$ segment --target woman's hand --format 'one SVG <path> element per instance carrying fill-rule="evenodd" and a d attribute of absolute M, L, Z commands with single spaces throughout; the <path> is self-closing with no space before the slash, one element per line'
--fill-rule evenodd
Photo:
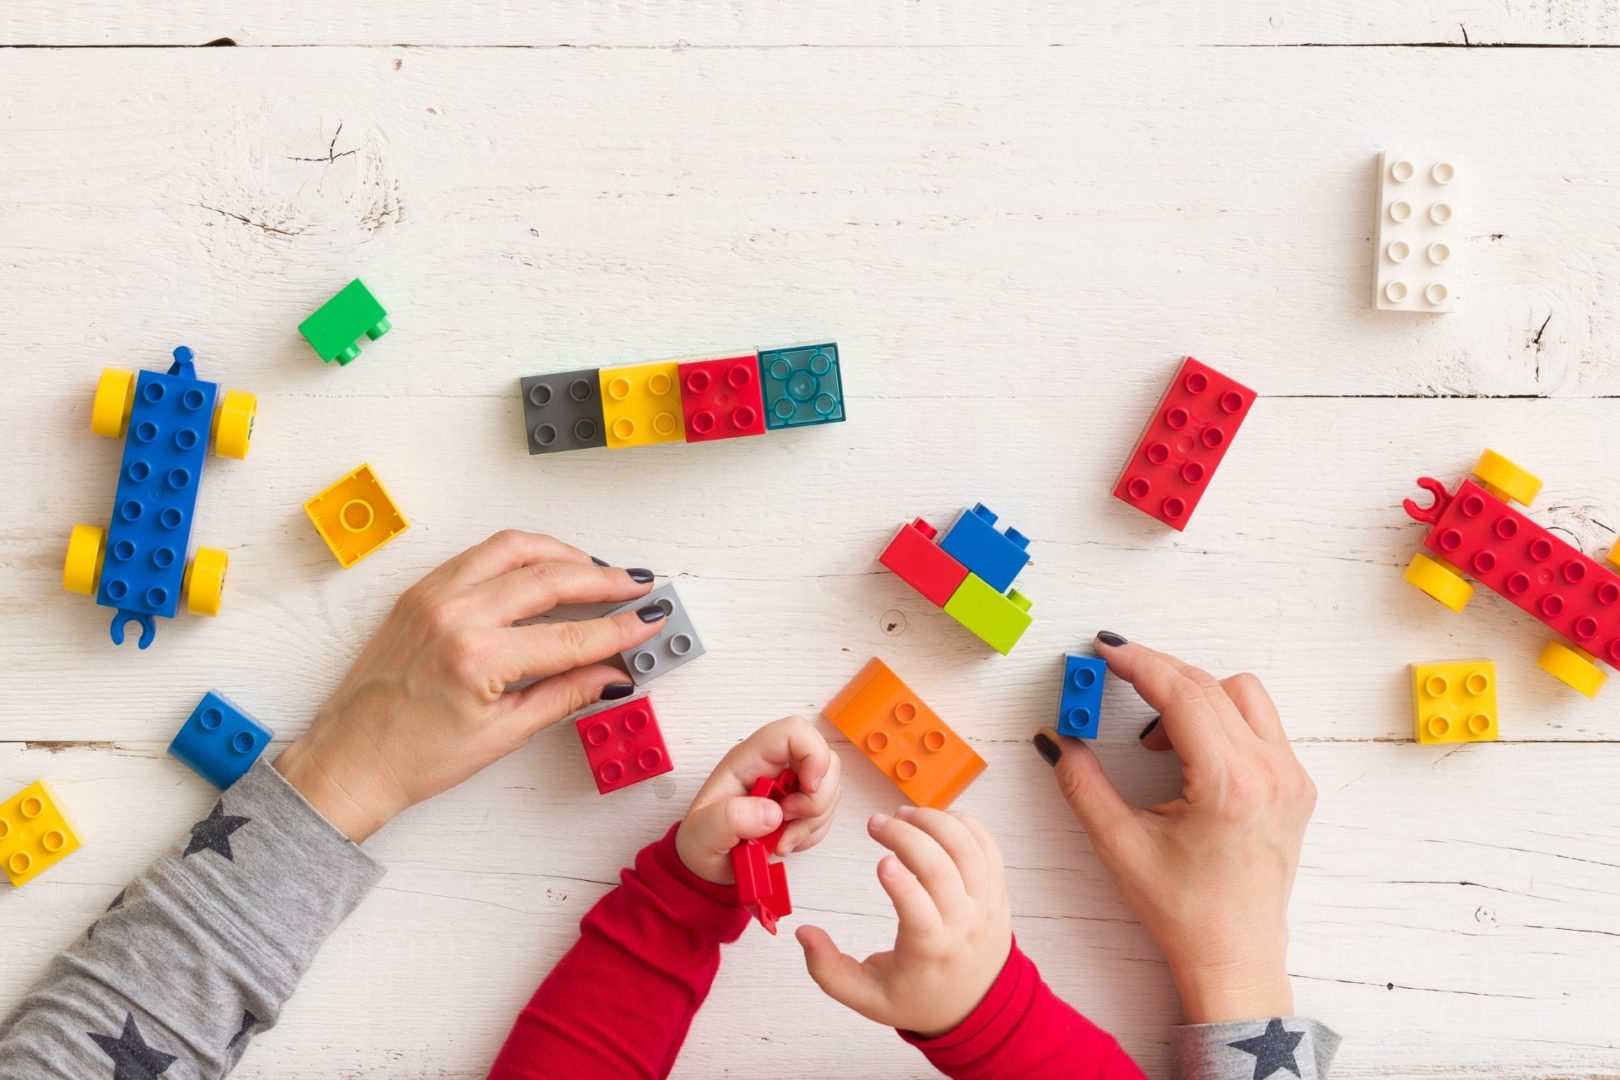
<path fill-rule="evenodd" d="M 1174 749 L 1181 757 L 1185 788 L 1181 798 L 1142 810 L 1125 804 L 1088 745 L 1047 730 L 1035 735 L 1036 748 L 1054 765 L 1064 794 L 1132 911 L 1164 950 L 1174 974 L 1189 1024 L 1290 1015 L 1294 1004 L 1286 971 L 1287 905 L 1316 791 L 1289 745 L 1276 709 L 1257 677 L 1244 673 L 1220 680 L 1172 657 L 1104 632 L 1097 637 L 1098 651 L 1115 675 L 1132 684 L 1145 701 L 1162 714 L 1141 736 L 1150 750 Z"/>
<path fill-rule="evenodd" d="M 655 605 L 613 617 L 517 626 L 513 624 L 565 604 L 627 601 L 648 593 L 653 576 L 648 570 L 608 568 L 584 553 L 549 536 L 506 530 L 448 561 L 405 592 L 304 734 L 279 756 L 274 765 L 330 822 L 359 844 L 396 814 L 457 784 L 523 744 L 531 735 L 595 700 L 627 696 L 633 689 L 622 669 L 599 663 L 654 636 L 664 613 Z M 507 688 L 525 679 L 537 679 L 519 691 Z"/>
<path fill-rule="evenodd" d="M 784 855 L 816 845 L 829 831 L 840 794 L 840 761 L 818 730 L 796 715 L 769 723 L 732 748 L 719 763 L 695 797 L 676 833 L 676 850 L 683 864 L 699 877 L 716 884 L 735 883 L 729 853 L 742 840 L 768 836 L 785 818 L 789 823 L 773 854 Z M 748 793 L 757 779 L 779 775 L 785 767 L 796 772 L 800 789 L 778 803 L 770 798 L 751 798 Z"/>
<path fill-rule="evenodd" d="M 929 1038 L 941 1036 L 961 1024 L 984 999 L 1006 963 L 1012 945 L 1011 918 L 1001 855 L 990 833 L 972 816 L 902 805 L 894 817 L 874 814 L 867 828 L 872 837 L 894 853 L 879 860 L 877 871 L 880 883 L 893 901 L 900 922 L 894 948 L 859 960 L 841 952 L 822 928 L 804 925 L 797 933 L 810 975 L 827 995 L 871 1020 Z"/>

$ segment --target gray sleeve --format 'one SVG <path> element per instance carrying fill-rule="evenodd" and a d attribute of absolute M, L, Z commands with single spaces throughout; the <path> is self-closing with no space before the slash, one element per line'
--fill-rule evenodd
<path fill-rule="evenodd" d="M 1326 1080 L 1342 1037 L 1318 1021 L 1303 1016 L 1173 1027 L 1170 1035 L 1175 1075 L 1183 1080 L 1264 1080 L 1269 1077 Z"/>
<path fill-rule="evenodd" d="M 222 1077 L 236 1064 L 254 1033 L 269 1028 L 324 941 L 383 875 L 383 867 L 339 833 L 262 759 L 228 790 L 178 844 L 126 887 L 80 939 L 51 961 L 42 978 L 0 1025 L 0 1080 L 161 1076 L 166 1080 Z"/>

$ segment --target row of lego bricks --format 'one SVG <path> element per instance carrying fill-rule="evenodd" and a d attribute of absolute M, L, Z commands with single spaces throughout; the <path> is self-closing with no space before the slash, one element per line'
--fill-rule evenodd
<path fill-rule="evenodd" d="M 620 448 L 671 442 L 700 442 L 763 434 L 767 431 L 844 421 L 845 414 L 837 345 L 828 343 L 758 350 L 745 355 L 682 362 L 669 361 L 579 370 L 520 378 L 519 382 L 529 454 L 543 454 L 599 447 Z"/>
<path fill-rule="evenodd" d="M 1031 601 L 1011 585 L 1029 560 L 1028 539 L 1014 528 L 996 529 L 997 515 L 981 503 L 960 512 L 942 536 L 922 517 L 902 526 L 879 556 L 879 562 L 1001 654 L 1008 654 L 1032 622 Z"/>

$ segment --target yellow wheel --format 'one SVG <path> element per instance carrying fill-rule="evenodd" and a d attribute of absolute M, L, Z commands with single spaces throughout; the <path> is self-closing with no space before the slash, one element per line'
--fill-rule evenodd
<path fill-rule="evenodd" d="M 1527 507 L 1533 502 L 1541 487 L 1540 479 L 1504 456 L 1487 448 L 1471 471 L 1492 494 L 1506 501 L 1516 502 Z"/>
<path fill-rule="evenodd" d="M 225 390 L 214 417 L 212 436 L 213 449 L 216 453 L 238 459 L 245 458 L 249 449 L 256 410 L 256 396 L 245 392 Z"/>
<path fill-rule="evenodd" d="M 220 612 L 228 562 L 228 553 L 217 549 L 198 547 L 186 572 L 184 582 L 187 610 L 193 614 L 214 616 Z"/>
<path fill-rule="evenodd" d="M 97 590 L 105 552 L 106 530 L 98 526 L 78 524 L 72 528 L 63 571 L 63 586 L 66 590 L 93 596 Z"/>
<path fill-rule="evenodd" d="M 1618 539 L 1609 553 L 1608 557 L 1609 561 L 1617 566 L 1620 566 L 1620 539 Z"/>
<path fill-rule="evenodd" d="M 113 438 L 120 438 L 124 435 L 133 404 L 133 392 L 136 379 L 135 373 L 127 370 L 107 368 L 103 370 L 96 390 L 92 409 L 91 426 L 94 433 Z"/>
<path fill-rule="evenodd" d="M 1590 654 L 1579 648 L 1552 641 L 1545 646 L 1538 660 L 1538 666 L 1561 681 L 1590 698 L 1594 698 L 1605 683 L 1607 676 L 1593 661 Z"/>
<path fill-rule="evenodd" d="M 1414 555 L 1404 575 L 1406 581 L 1453 611 L 1462 611 L 1472 596 L 1473 586 L 1447 565 L 1420 552 Z"/>

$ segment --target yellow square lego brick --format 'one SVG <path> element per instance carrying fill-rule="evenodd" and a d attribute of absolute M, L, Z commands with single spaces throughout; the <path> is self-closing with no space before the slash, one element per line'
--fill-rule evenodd
<path fill-rule="evenodd" d="M 368 464 L 363 464 L 305 503 L 304 508 L 319 533 L 343 568 L 349 568 L 409 528 L 409 523 L 400 512 Z"/>
<path fill-rule="evenodd" d="M 618 448 L 669 442 L 683 442 L 685 435 L 677 362 L 672 361 L 600 369 L 599 374 L 607 447 Z"/>
<path fill-rule="evenodd" d="M 1496 672 L 1492 660 L 1412 664 L 1415 736 L 1420 743 L 1431 744 L 1494 741 L 1499 738 Z"/>
<path fill-rule="evenodd" d="M 79 848 L 81 842 L 42 779 L 30 785 L 0 806 L 0 865 L 13 886 L 20 887 Z"/>

